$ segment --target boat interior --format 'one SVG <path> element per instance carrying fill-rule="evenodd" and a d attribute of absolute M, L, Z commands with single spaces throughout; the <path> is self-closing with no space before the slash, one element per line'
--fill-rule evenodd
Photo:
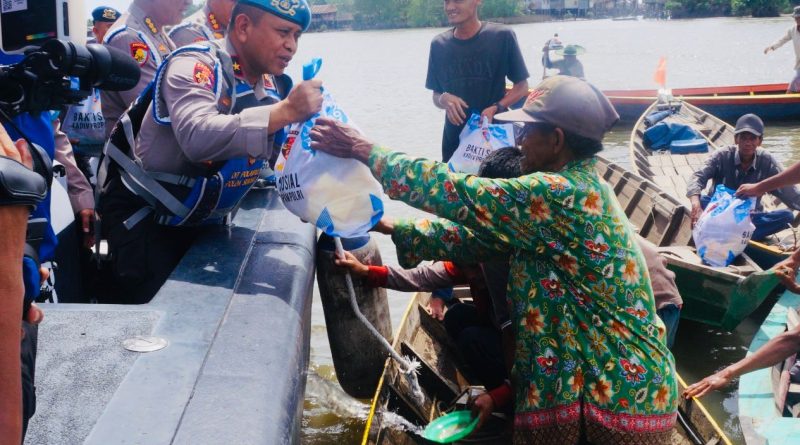
<path fill-rule="evenodd" d="M 777 364 L 772 369 L 772 381 L 773 391 L 777 411 L 785 417 L 791 417 L 800 418 L 800 383 L 793 383 L 791 378 L 790 371 L 800 356 L 800 351 Z M 786 323 L 789 330 L 796 329 L 800 324 L 800 308 L 794 309 L 790 308 L 787 312 L 787 318 Z"/>

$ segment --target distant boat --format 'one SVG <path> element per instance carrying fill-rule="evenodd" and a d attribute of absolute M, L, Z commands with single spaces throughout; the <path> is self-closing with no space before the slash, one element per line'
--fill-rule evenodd
<path fill-rule="evenodd" d="M 761 369 L 742 375 L 739 381 L 738 413 L 743 435 L 748 445 L 762 444 L 779 445 L 787 445 L 800 443 L 800 391 L 800 385 L 792 383 L 789 378 L 789 371 L 794 363 L 796 355 L 792 356 L 770 368 Z M 761 348 L 770 340 L 785 331 L 787 326 L 790 330 L 800 324 L 800 315 L 797 311 L 800 306 L 800 296 L 787 290 L 774 306 L 754 337 L 747 353 L 751 355 Z"/>
<path fill-rule="evenodd" d="M 765 121 L 800 121 L 800 94 L 786 94 L 788 83 L 769 84 L 672 89 L 671 93 L 675 98 L 684 100 L 728 122 L 733 122 L 742 115 L 748 113 L 755 113 Z M 616 108 L 622 122 L 634 123 L 657 98 L 658 94 L 657 90 L 642 89 L 640 90 L 605 90 L 604 93 Z"/>
<path fill-rule="evenodd" d="M 628 21 L 639 20 L 639 16 L 631 15 L 627 16 L 614 17 L 613 16 L 612 21 Z"/>

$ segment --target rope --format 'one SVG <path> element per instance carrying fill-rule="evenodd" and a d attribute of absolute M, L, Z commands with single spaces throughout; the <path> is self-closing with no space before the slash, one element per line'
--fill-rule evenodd
<path fill-rule="evenodd" d="M 412 395 L 415 401 L 422 405 L 424 401 L 424 395 L 419 384 L 417 376 L 421 363 L 415 359 L 402 357 L 376 329 L 366 317 L 362 314 L 358 305 L 351 275 L 349 271 L 345 274 L 346 285 L 348 290 L 351 309 L 359 320 L 380 343 L 390 356 L 398 365 L 400 373 L 405 377 L 411 389 Z M 344 258 L 344 251 L 340 237 L 334 237 L 336 253 L 340 258 Z"/>

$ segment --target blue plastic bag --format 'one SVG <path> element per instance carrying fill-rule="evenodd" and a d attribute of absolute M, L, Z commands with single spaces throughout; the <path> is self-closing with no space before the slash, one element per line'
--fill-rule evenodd
<path fill-rule="evenodd" d="M 722 185 L 718 185 L 710 202 L 698 220 L 693 230 L 693 236 L 698 254 L 705 263 L 717 267 L 723 267 L 732 263 L 738 255 L 743 252 L 752 236 L 755 227 L 751 220 L 750 213 L 754 210 L 756 203 L 756 198 L 741 199 L 734 196 L 734 191 Z"/>

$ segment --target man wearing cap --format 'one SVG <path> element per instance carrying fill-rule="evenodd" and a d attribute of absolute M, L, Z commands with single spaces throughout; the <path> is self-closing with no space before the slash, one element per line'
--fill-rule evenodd
<path fill-rule="evenodd" d="M 101 6 L 96 8 L 91 12 L 93 23 L 92 31 L 94 38 L 86 43 L 101 43 L 105 35 L 110 28 L 119 18 L 121 14 L 116 9 L 106 6 Z"/>
<path fill-rule="evenodd" d="M 480 114 L 492 121 L 494 114 L 504 111 L 527 94 L 529 75 L 514 32 L 505 25 L 479 21 L 478 8 L 483 0 L 444 0 L 444 9 L 450 23 L 454 28 L 437 35 L 431 43 L 426 84 L 426 88 L 433 91 L 433 104 L 446 111 L 442 142 L 442 160 L 447 161 L 459 145 L 459 135 L 471 113 Z M 515 85 L 506 92 L 506 77 Z"/>
<path fill-rule="evenodd" d="M 647 266 L 632 229 L 612 191 L 595 172 L 595 154 L 601 150 L 603 136 L 619 119 L 610 101 L 595 87 L 574 77 L 556 76 L 545 80 L 532 91 L 523 108 L 496 115 L 496 119 L 521 125 L 522 178 L 490 179 L 450 172 L 446 164 L 409 157 L 373 144 L 349 126 L 327 119 L 318 119 L 311 133 L 312 147 L 337 156 L 354 158 L 368 165 L 390 197 L 435 214 L 439 219 L 395 222 L 393 238 L 401 264 L 408 268 L 422 260 L 485 261 L 510 255 L 508 297 L 516 340 L 514 393 L 515 397 L 514 444 L 574 444 L 588 442 L 595 444 L 668 444 L 676 418 L 678 395 L 673 358 L 665 343 L 665 325 L 658 319 Z M 475 409 L 483 422 L 495 406 L 490 394 L 476 398 Z"/>
<path fill-rule="evenodd" d="M 800 10 L 800 6 L 794 6 L 792 17 L 794 18 L 795 24 L 788 29 L 785 35 L 766 48 L 764 50 L 764 54 L 775 50 L 791 40 L 793 44 L 795 55 L 795 75 L 789 85 L 786 93 L 793 93 L 800 92 Z"/>
<path fill-rule="evenodd" d="M 153 297 L 197 235 L 199 225 L 217 225 L 223 222 L 256 180 L 263 163 L 272 156 L 274 133 L 292 123 L 302 122 L 322 108 L 321 80 L 306 81 L 291 90 L 290 79 L 282 74 L 296 52 L 299 38 L 311 21 L 310 8 L 305 0 L 286 5 L 267 0 L 240 0 L 234 8 L 226 39 L 204 42 L 178 49 L 170 56 L 155 82 L 154 98 L 147 105 L 138 135 L 131 141 L 123 131 L 115 133 L 106 149 L 112 162 L 102 165 L 110 174 L 97 184 L 101 189 L 98 207 L 104 234 L 108 240 L 116 289 L 104 299 L 118 303 L 145 303 Z M 122 116 L 119 126 L 124 126 L 141 110 L 139 103 Z M 124 153 L 120 148 L 124 142 L 133 153 Z"/>
<path fill-rule="evenodd" d="M 720 184 L 736 191 L 741 185 L 755 183 L 774 176 L 783 171 L 783 166 L 771 153 L 760 147 L 764 132 L 764 125 L 761 119 L 754 114 L 746 114 L 738 119 L 735 128 L 735 146 L 730 146 L 716 151 L 707 158 L 703 167 L 694 173 L 687 187 L 687 196 L 691 200 L 692 210 L 691 216 L 693 224 L 698 220 L 704 209 L 711 197 L 701 194 L 708 181 L 712 181 L 712 191 Z M 760 240 L 787 227 L 794 219 L 791 210 L 777 210 L 763 213 L 760 198 L 756 205 L 756 210 L 750 214 L 755 228 L 752 239 Z M 795 210 L 800 210 L 800 192 L 793 186 L 787 186 L 770 192 L 788 207 Z"/>
<path fill-rule="evenodd" d="M 237 0 L 207 0 L 204 6 L 171 30 L 169 36 L 178 48 L 192 43 L 210 40 L 214 40 L 224 38 L 231 16 L 231 11 Z"/>
<path fill-rule="evenodd" d="M 110 133 L 119 117 L 150 82 L 162 60 L 176 47 L 164 31 L 164 27 L 179 23 L 183 13 L 190 3 L 190 0 L 133 0 L 128 10 L 113 24 L 104 37 L 103 44 L 128 53 L 138 62 L 141 70 L 141 77 L 136 87 L 127 91 L 101 91 L 102 110 L 106 123 L 106 135 Z"/>
<path fill-rule="evenodd" d="M 581 79 L 585 79 L 584 69 L 582 64 L 577 58 L 579 47 L 576 45 L 568 45 L 562 49 L 557 51 L 562 53 L 563 57 L 561 60 L 551 61 L 548 50 L 544 52 L 543 61 L 545 68 L 558 69 L 560 75 L 564 75 L 576 77 Z"/>

